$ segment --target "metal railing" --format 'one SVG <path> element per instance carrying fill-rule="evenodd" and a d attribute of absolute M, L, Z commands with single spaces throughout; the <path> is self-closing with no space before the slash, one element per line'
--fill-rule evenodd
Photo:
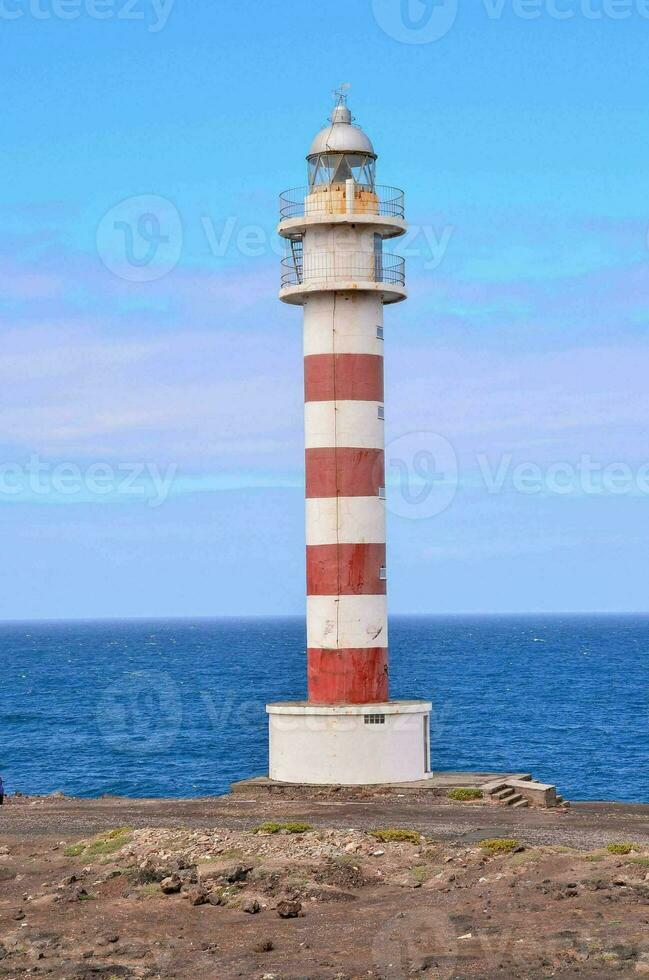
<path fill-rule="evenodd" d="M 405 286 L 405 261 L 403 257 L 384 253 L 334 251 L 324 252 L 320 251 L 304 255 L 300 260 L 296 261 L 293 256 L 288 256 L 282 260 L 281 288 L 319 281 L 325 283 L 329 280 L 345 280 L 365 282 L 381 282 L 399 286 Z"/>
<path fill-rule="evenodd" d="M 295 188 L 283 192 L 280 196 L 280 220 L 311 215 L 326 214 L 338 215 L 351 214 L 359 215 L 366 214 L 388 217 L 404 218 L 404 194 L 400 189 L 381 185 L 371 188 L 367 185 L 359 184 L 351 185 L 352 194 L 346 183 L 339 183 L 330 185 L 319 185 Z"/>

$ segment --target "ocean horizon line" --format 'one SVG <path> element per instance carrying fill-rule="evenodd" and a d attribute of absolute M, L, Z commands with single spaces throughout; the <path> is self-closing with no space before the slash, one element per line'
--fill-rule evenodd
<path fill-rule="evenodd" d="M 95 624 L 198 623 L 267 622 L 298 621 L 306 618 L 304 613 L 289 613 L 285 614 L 248 614 L 214 615 L 192 614 L 168 616 L 85 616 L 0 619 L 0 628 L 7 626 L 38 625 Z M 618 618 L 649 619 L 649 611 L 619 610 L 606 611 L 596 610 L 561 610 L 533 611 L 487 611 L 417 612 L 389 612 L 389 619 L 465 620 L 478 619 L 533 619 L 582 618 L 613 619 Z"/>

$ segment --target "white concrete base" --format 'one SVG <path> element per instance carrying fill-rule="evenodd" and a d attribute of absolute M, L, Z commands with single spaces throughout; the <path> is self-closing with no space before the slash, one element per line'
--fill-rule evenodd
<path fill-rule="evenodd" d="M 287 702 L 266 705 L 269 718 L 270 758 L 269 777 L 275 781 L 319 785 L 365 785 L 408 782 L 426 779 L 430 774 L 429 716 L 433 705 L 426 701 L 392 701 L 387 703 L 359 705 L 313 705 L 306 702 Z"/>

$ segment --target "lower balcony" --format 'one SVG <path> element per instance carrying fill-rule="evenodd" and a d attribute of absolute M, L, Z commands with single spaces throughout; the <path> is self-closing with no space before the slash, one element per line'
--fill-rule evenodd
<path fill-rule="evenodd" d="M 321 291 L 364 291 L 381 293 L 384 303 L 398 302 L 406 297 L 405 282 L 405 260 L 400 256 L 381 253 L 338 251 L 317 251 L 305 254 L 300 251 L 282 260 L 280 298 L 285 302 L 300 305 L 309 293 Z"/>

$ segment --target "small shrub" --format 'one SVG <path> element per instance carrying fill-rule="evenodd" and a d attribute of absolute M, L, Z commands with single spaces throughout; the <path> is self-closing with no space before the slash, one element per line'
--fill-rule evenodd
<path fill-rule="evenodd" d="M 649 857 L 640 856 L 638 857 L 631 857 L 628 863 L 638 865 L 644 867 L 649 867 Z"/>
<path fill-rule="evenodd" d="M 137 888 L 138 896 L 143 899 L 151 898 L 160 896 L 161 893 L 159 885 L 160 884 L 148 883 Z"/>
<path fill-rule="evenodd" d="M 387 829 L 371 831 L 371 836 L 380 841 L 385 843 L 390 842 L 407 842 L 415 844 L 421 843 L 421 835 L 416 831 L 405 829 L 400 829 L 391 828 Z"/>
<path fill-rule="evenodd" d="M 112 830 L 101 836 L 109 840 L 123 837 L 131 834 L 133 829 L 134 828 L 128 827 L 120 827 Z"/>
<path fill-rule="evenodd" d="M 311 825 L 305 823 L 295 822 L 276 822 L 270 821 L 262 824 L 253 830 L 253 833 L 275 834 L 279 833 L 294 834 L 302 834 L 312 830 Z"/>
<path fill-rule="evenodd" d="M 411 867 L 410 872 L 415 881 L 422 884 L 428 880 L 431 874 L 431 869 L 425 865 L 419 865 Z"/>
<path fill-rule="evenodd" d="M 517 839 L 497 838 L 487 839 L 480 842 L 480 847 L 484 850 L 491 854 L 508 854 L 514 851 L 519 847 L 519 843 Z"/>
<path fill-rule="evenodd" d="M 471 788 L 459 787 L 449 791 L 447 794 L 447 798 L 459 802 L 466 802 L 483 799 L 483 794 L 481 790 L 476 788 Z"/>
<path fill-rule="evenodd" d="M 82 854 L 85 849 L 85 845 L 82 843 L 78 843 L 65 848 L 63 852 L 65 857 L 76 857 Z"/>
<path fill-rule="evenodd" d="M 607 845 L 606 849 L 610 854 L 617 855 L 628 855 L 633 851 L 639 849 L 637 845 L 627 842 L 623 843 L 612 843 Z"/>

